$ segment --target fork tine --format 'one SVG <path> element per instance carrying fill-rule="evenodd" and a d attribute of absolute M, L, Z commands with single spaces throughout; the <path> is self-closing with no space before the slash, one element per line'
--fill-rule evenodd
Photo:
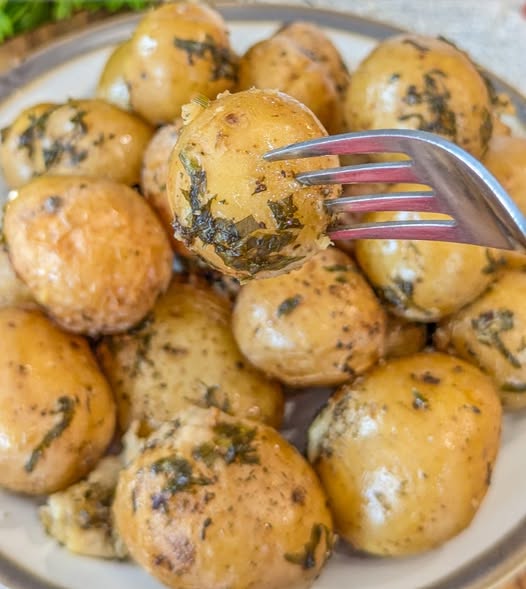
<path fill-rule="evenodd" d="M 357 165 L 335 168 L 309 171 L 297 174 L 296 179 L 301 183 L 308 185 L 331 184 L 366 183 L 419 183 L 418 178 L 415 174 L 410 160 L 404 160 L 385 163 L 367 164 Z"/>
<path fill-rule="evenodd" d="M 351 227 L 339 227 L 329 228 L 328 236 L 334 240 L 357 239 L 387 239 L 448 241 L 462 243 L 466 243 L 453 220 L 434 220 L 420 221 L 411 220 L 407 221 L 397 221 L 355 224 Z"/>
<path fill-rule="evenodd" d="M 410 211 L 441 212 L 438 202 L 434 198 L 434 191 L 415 192 L 406 193 L 399 192 L 393 193 L 364 195 L 357 197 L 343 197 L 325 201 L 326 208 L 332 213 L 346 212 L 361 213 L 380 211 Z"/>

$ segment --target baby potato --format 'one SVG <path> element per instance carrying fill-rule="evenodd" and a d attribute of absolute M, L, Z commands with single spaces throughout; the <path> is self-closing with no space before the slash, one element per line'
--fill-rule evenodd
<path fill-rule="evenodd" d="M 526 290 L 526 274 L 516 271 L 505 272 L 505 273 L 479 298 L 442 322 L 435 333 L 435 344 L 440 350 L 448 351 L 476 365 L 493 377 L 500 389 L 500 397 L 506 409 L 520 409 L 526 407 L 526 301 L 524 297 Z"/>
<path fill-rule="evenodd" d="M 174 418 L 178 411 L 192 405 L 215 406 L 230 414 L 264 422 L 276 427 L 280 425 L 283 412 L 283 401 L 280 385 L 268 380 L 244 359 L 237 346 L 231 331 L 231 314 L 229 302 L 204 285 L 173 282 L 166 294 L 161 297 L 145 322 L 128 333 L 105 338 L 97 350 L 99 358 L 117 399 L 119 420 L 123 431 L 135 420 L 140 421 L 140 433 L 147 434 L 164 422 Z"/>
<path fill-rule="evenodd" d="M 300 454 L 272 428 L 230 416 L 216 409 L 193 408 L 179 414 L 176 420 L 165 424 L 150 437 L 139 455 L 120 475 L 114 506 L 116 526 L 134 559 L 163 584 L 174 589 L 225 589 L 305 589 L 311 586 L 330 554 L 333 543 L 331 516 L 326 506 L 326 499 L 314 472 Z"/>
<path fill-rule="evenodd" d="M 130 42 L 128 41 L 119 45 L 114 49 L 105 65 L 104 69 L 98 83 L 96 94 L 98 98 L 105 100 L 107 102 L 112 103 L 125 110 L 131 110 L 130 95 L 130 89 L 124 77 L 125 63 L 129 60 L 131 55 Z"/>
<path fill-rule="evenodd" d="M 308 455 L 328 495 L 337 533 L 357 550 L 384 556 L 399 556 L 417 553 L 436 547 L 460 532 L 471 522 L 487 491 L 500 442 L 501 408 L 495 386 L 491 379 L 466 362 L 440 353 L 422 353 L 388 361 L 351 384 L 345 385 L 333 396 L 311 426 L 309 432 Z"/>
<path fill-rule="evenodd" d="M 177 141 L 183 120 L 179 119 L 176 123 L 159 128 L 148 145 L 144 153 L 141 178 L 141 190 L 143 194 L 157 212 L 170 236 L 174 235 L 172 223 L 173 218 L 166 192 L 166 187 L 170 155 Z"/>
<path fill-rule="evenodd" d="M 465 53 L 445 41 L 417 35 L 405 34 L 382 41 L 357 68 L 348 89 L 345 105 L 345 115 L 349 130 L 357 131 L 386 128 L 400 128 L 417 129 L 434 133 L 458 144 L 479 159 L 484 153 L 492 134 L 491 98 L 485 82 L 478 70 Z"/>
<path fill-rule="evenodd" d="M 406 240 L 358 240 L 355 244 L 355 254 L 360 267 L 393 314 L 411 321 L 434 322 L 456 311 L 480 295 L 490 284 L 497 269 L 492 251 L 482 247 L 455 243 Z M 362 222 L 377 222 L 448 218 L 444 215 L 436 213 L 379 212 L 365 215 Z M 414 190 L 416 185 L 394 185 L 389 189 L 395 192 Z"/>
<path fill-rule="evenodd" d="M 502 185 L 513 199 L 522 212 L 526 215 L 526 138 L 500 135 L 492 138 L 483 163 Z M 507 267 L 513 269 L 526 269 L 526 257 L 524 253 L 503 250 L 498 253 Z"/>
<path fill-rule="evenodd" d="M 203 5 L 195 3 L 176 2 L 162 5 L 146 13 L 139 23 L 131 39 L 121 53 L 113 55 L 102 75 L 97 94 L 109 100 L 116 94 L 119 103 L 127 99 L 132 109 L 154 125 L 171 123 L 181 115 L 181 107 L 195 97 L 200 96 L 215 98 L 217 94 L 234 87 L 237 79 L 237 58 L 230 46 L 227 28 L 219 13 Z M 127 88 L 128 96 L 120 91 L 124 84 Z"/>
<path fill-rule="evenodd" d="M 104 178 L 131 185 L 139 183 L 143 152 L 153 133 L 153 129 L 137 117 L 101 100 L 71 100 L 65 104 L 52 106 L 43 104 L 22 112 L 5 134 L 0 153 L 6 179 L 11 187 L 19 187 L 34 177 L 45 173 L 64 175 L 87 175 Z"/>
<path fill-rule="evenodd" d="M 13 491 L 33 495 L 47 494 L 65 488 L 84 476 L 91 470 L 106 449 L 113 435 L 115 422 L 115 405 L 110 388 L 101 373 L 86 341 L 80 337 L 62 332 L 39 311 L 10 307 L 0 308 L 0 407 L 0 486 Z"/>
<path fill-rule="evenodd" d="M 166 289 L 171 277 L 172 252 L 163 228 L 154 213 L 143 199 L 129 187 L 106 180 L 71 176 L 42 176 L 19 189 L 7 206 L 4 223 L 4 231 L 14 268 L 30 289 L 36 301 L 44 307 L 60 325 L 71 331 L 93 335 L 126 330 L 144 317 L 153 305 L 158 295 Z"/>
<path fill-rule="evenodd" d="M 5 244 L 0 244 L 0 306 L 22 306 L 27 308 L 37 306 L 30 291 L 26 284 L 18 277 L 14 270 L 10 260 L 8 251 Z"/>
<path fill-rule="evenodd" d="M 234 94 L 224 94 L 207 106 L 193 105 L 186 113 L 185 124 L 170 159 L 167 188 L 168 198 L 174 213 L 175 235 L 213 267 L 238 279 L 265 278 L 302 265 L 307 259 L 331 243 L 325 233 L 329 218 L 323 206 L 325 199 L 338 196 L 342 189 L 338 186 L 303 186 L 294 178 L 300 171 L 338 166 L 338 157 L 330 156 L 267 163 L 262 157 L 268 150 L 292 143 L 326 135 L 323 127 L 308 109 L 291 97 L 276 91 L 252 89 Z"/>
<path fill-rule="evenodd" d="M 233 317 L 234 335 L 244 355 L 256 366 L 268 374 L 291 386 L 333 385 L 342 383 L 372 366 L 383 354 L 386 333 L 385 314 L 378 300 L 350 257 L 335 248 L 329 248 L 308 261 L 298 270 L 266 280 L 253 281 L 243 285 L 236 301 Z"/>
<path fill-rule="evenodd" d="M 284 35 L 279 35 L 261 41 L 252 46 L 240 60 L 238 89 L 243 90 L 254 88 L 279 90 L 295 98 L 312 110 L 327 130 L 332 133 L 343 132 L 343 118 L 341 97 L 326 68 L 309 55 L 290 38 Z"/>
<path fill-rule="evenodd" d="M 427 328 L 426 324 L 408 321 L 389 313 L 387 315 L 387 322 L 385 346 L 385 356 L 389 358 L 400 357 L 405 356 L 419 352 L 425 347 L 427 339 Z"/>

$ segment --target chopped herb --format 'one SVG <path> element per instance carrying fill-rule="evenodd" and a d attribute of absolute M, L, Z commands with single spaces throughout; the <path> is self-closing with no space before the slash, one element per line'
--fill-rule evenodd
<path fill-rule="evenodd" d="M 255 184 L 255 188 L 252 194 L 257 194 L 262 192 L 267 191 L 267 187 L 265 183 L 264 182 L 264 178 L 260 178 L 262 179 L 257 179 Z"/>
<path fill-rule="evenodd" d="M 409 38 L 405 39 L 404 39 L 403 43 L 406 44 L 410 45 L 417 49 L 417 50 L 421 52 L 425 52 L 429 51 L 429 48 L 419 43 L 413 39 Z"/>
<path fill-rule="evenodd" d="M 482 269 L 482 273 L 486 274 L 490 274 L 494 273 L 504 266 L 506 265 L 506 260 L 503 256 L 497 257 L 499 258 L 494 257 L 494 252 L 486 247 L 485 254 L 487 261 L 487 265 Z"/>
<path fill-rule="evenodd" d="M 400 75 L 399 73 L 393 73 L 389 78 L 389 83 L 393 83 L 399 80 L 401 76 Z"/>
<path fill-rule="evenodd" d="M 198 95 L 192 99 L 192 102 L 204 108 L 208 108 L 209 107 L 211 103 L 210 99 L 203 95 Z"/>
<path fill-rule="evenodd" d="M 203 525 L 201 530 L 200 539 L 204 541 L 206 538 L 206 531 L 209 526 L 213 523 L 213 520 L 209 517 L 208 517 L 204 520 Z"/>
<path fill-rule="evenodd" d="M 55 107 L 38 116 L 31 114 L 29 116 L 29 125 L 20 135 L 18 141 L 18 147 L 26 149 L 30 157 L 32 157 L 34 152 L 34 144 L 35 140 L 42 138 L 45 132 L 47 121 L 52 112 L 57 108 Z"/>
<path fill-rule="evenodd" d="M 302 297 L 299 294 L 292 297 L 286 299 L 278 306 L 277 313 L 277 317 L 281 317 L 285 315 L 289 315 L 302 301 Z"/>
<path fill-rule="evenodd" d="M 331 549 L 332 539 L 332 535 L 328 527 L 323 524 L 314 524 L 311 529 L 311 533 L 309 541 L 305 544 L 302 552 L 298 553 L 285 553 L 284 558 L 289 562 L 301 566 L 303 570 L 308 570 L 314 568 L 316 565 L 316 551 L 322 539 L 323 533 L 325 531 L 326 543 L 326 547 L 325 558 L 327 558 Z"/>
<path fill-rule="evenodd" d="M 250 215 L 235 223 L 235 226 L 240 238 L 242 239 L 246 237 L 261 228 L 260 224 L 258 223 L 252 215 Z"/>
<path fill-rule="evenodd" d="M 188 65 L 195 65 L 195 58 L 203 59 L 209 56 L 212 61 L 212 68 L 211 81 L 216 81 L 220 79 L 237 81 L 237 64 L 234 54 L 226 47 L 222 47 L 218 46 L 210 35 L 206 35 L 205 41 L 199 41 L 187 39 L 174 38 L 174 46 L 186 52 Z"/>
<path fill-rule="evenodd" d="M 350 271 L 353 269 L 352 265 L 339 264 L 335 264 L 330 266 L 325 266 L 324 269 L 325 270 L 329 272 L 345 272 Z"/>
<path fill-rule="evenodd" d="M 427 384 L 438 384 L 442 381 L 441 380 L 440 378 L 434 375 L 429 371 L 425 371 L 425 372 L 421 374 L 417 374 L 413 373 L 410 376 L 416 380 L 419 380 Z"/>
<path fill-rule="evenodd" d="M 53 415 L 61 415 L 60 419 L 45 435 L 41 441 L 32 452 L 30 457 L 24 466 L 26 472 L 31 473 L 44 453 L 54 440 L 60 437 L 63 432 L 68 428 L 72 421 L 75 411 L 76 400 L 72 397 L 62 396 L 57 401 L 57 407 L 49 413 Z"/>
<path fill-rule="evenodd" d="M 153 474 L 162 474 L 166 475 L 166 482 L 162 490 L 163 493 L 169 497 L 179 492 L 191 492 L 195 486 L 204 486 L 212 484 L 213 480 L 204 476 L 194 476 L 192 466 L 189 461 L 175 454 L 157 460 L 151 465 L 150 470 Z M 163 502 L 158 501 L 159 505 Z"/>
<path fill-rule="evenodd" d="M 77 112 L 70 118 L 70 122 L 76 126 L 83 134 L 87 133 L 88 129 L 87 125 L 84 119 L 88 111 L 81 110 L 77 110 Z"/>
<path fill-rule="evenodd" d="M 194 458 L 203 462 L 210 468 L 217 460 L 222 459 L 227 465 L 235 463 L 240 464 L 259 464 L 260 460 L 256 448 L 253 443 L 257 433 L 257 429 L 248 427 L 240 423 L 228 423 L 222 422 L 213 427 L 215 436 L 211 442 L 206 442 L 196 447 L 193 452 Z"/>
<path fill-rule="evenodd" d="M 477 340 L 484 345 L 494 347 L 513 367 L 518 368 L 522 367 L 520 360 L 512 353 L 502 340 L 501 333 L 514 329 L 514 312 L 508 309 L 500 309 L 482 312 L 477 318 L 472 319 L 471 324 L 472 328 L 476 331 Z"/>
<path fill-rule="evenodd" d="M 484 108 L 482 114 L 482 121 L 479 132 L 481 146 L 483 147 L 484 151 L 488 145 L 493 133 L 493 120 L 490 111 L 486 108 Z"/>
<path fill-rule="evenodd" d="M 48 197 L 44 202 L 43 206 L 45 211 L 49 213 L 56 213 L 62 207 L 64 203 L 64 199 L 59 196 L 54 195 Z"/>
<path fill-rule="evenodd" d="M 224 400 L 221 402 L 217 395 L 219 388 L 216 384 L 212 386 L 207 386 L 203 398 L 201 402 L 198 401 L 197 404 L 206 408 L 214 407 L 226 413 L 230 413 L 231 409 L 230 401 L 226 395 L 224 395 Z"/>
<path fill-rule="evenodd" d="M 303 226 L 299 220 L 293 216 L 298 210 L 293 201 L 293 196 L 290 195 L 279 201 L 268 201 L 268 205 L 277 224 L 277 228 L 281 230 L 293 228 L 301 229 Z"/>
<path fill-rule="evenodd" d="M 504 392 L 522 393 L 526 392 L 526 384 L 525 382 L 519 383 L 513 383 L 507 382 L 509 383 L 505 383 L 501 386 L 501 390 Z"/>
<path fill-rule="evenodd" d="M 418 410 L 422 409 L 426 410 L 429 409 L 429 402 L 427 398 L 419 391 L 414 388 L 412 390 L 413 400 L 412 404 L 413 408 Z"/>

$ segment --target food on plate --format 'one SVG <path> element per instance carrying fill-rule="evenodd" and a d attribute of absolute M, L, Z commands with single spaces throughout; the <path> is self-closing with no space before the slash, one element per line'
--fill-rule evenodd
<path fill-rule="evenodd" d="M 0 160 L 5 180 L 10 187 L 18 188 L 35 177 L 46 173 L 62 175 L 88 175 L 133 185 L 139 182 L 143 152 L 153 133 L 153 128 L 136 116 L 101 100 L 84 99 L 80 100 L 70 100 L 64 104 L 38 104 L 22 111 L 11 125 L 4 130 L 0 150 Z"/>
<path fill-rule="evenodd" d="M 492 380 L 470 364 L 441 353 L 423 353 L 391 360 L 373 369 L 365 376 L 343 386 L 330 400 L 311 426 L 309 432 L 308 456 L 319 476 L 328 496 L 337 534 L 359 550 L 378 555 L 399 556 L 417 553 L 436 547 L 460 532 L 470 523 L 487 491 L 499 446 L 501 423 L 501 408 L 496 388 Z"/>
<path fill-rule="evenodd" d="M 307 23 L 292 23 L 279 30 L 271 37 L 260 41 L 248 49 L 240 60 L 238 89 L 245 90 L 252 88 L 271 89 L 279 90 L 295 98 L 310 108 L 330 133 L 343 132 L 343 93 L 348 84 L 348 74 L 336 48 L 324 33 L 315 25 Z"/>
<path fill-rule="evenodd" d="M 478 366 L 492 377 L 500 389 L 500 395 L 505 408 L 518 409 L 526 407 L 526 297 L 526 274 L 519 271 L 510 271 L 504 273 L 486 292 L 469 305 L 442 321 L 434 335 L 436 346 Z"/>
<path fill-rule="evenodd" d="M 144 318 L 159 296 L 168 286 L 171 276 L 172 253 L 168 240 L 160 222 L 145 201 L 131 188 L 111 181 L 79 176 L 46 176 L 38 178 L 20 188 L 7 205 L 4 222 L 4 231 L 14 268 L 28 286 L 36 301 L 44 307 L 61 326 L 71 331 L 93 335 L 126 330 Z"/>
<path fill-rule="evenodd" d="M 160 127 L 155 134 L 145 150 L 142 164 L 141 185 L 142 193 L 159 215 L 170 236 L 174 235 L 172 225 L 173 217 L 167 196 L 166 188 L 167 184 L 168 166 L 170 155 L 177 141 L 183 120 L 179 119 L 176 123 Z"/>
<path fill-rule="evenodd" d="M 494 278 L 496 268 L 494 255 L 490 250 L 477 246 L 444 242 L 382 239 L 378 240 L 358 240 L 355 244 L 355 256 L 361 268 L 375 289 L 393 314 L 413 321 L 434 322 L 456 311 L 474 299 L 486 289 Z M 439 213 L 399 212 L 376 212 L 363 216 L 362 222 L 378 222 L 429 219 L 443 219 L 448 217 Z M 397 192 L 417 189 L 415 185 L 393 185 L 390 190 Z"/>
<path fill-rule="evenodd" d="M 340 384 L 363 372 L 377 362 L 383 353 L 386 334 L 386 315 L 374 293 L 351 258 L 335 248 L 329 248 L 310 259 L 300 269 L 270 279 L 253 281 L 242 286 L 236 301 L 233 318 L 234 334 L 242 352 L 254 365 L 288 385 L 297 387 L 304 386 Z"/>
<path fill-rule="evenodd" d="M 526 138 L 501 135 L 493 138 L 489 145 L 488 150 L 483 160 L 484 164 L 502 185 L 515 202 L 523 214 L 526 214 Z M 499 253 L 503 263 L 509 268 L 526 269 L 526 254 L 519 252 L 503 250 Z"/>
<path fill-rule="evenodd" d="M 435 133 L 459 145 L 477 157 L 481 157 L 486 150 L 492 133 L 492 108 L 491 97 L 486 83 L 479 71 L 466 54 L 445 40 L 411 34 L 405 34 L 383 40 L 354 71 L 345 102 L 345 116 L 349 130 L 356 131 L 387 128 L 400 128 L 417 129 Z"/>
<path fill-rule="evenodd" d="M 294 178 L 297 173 L 315 168 L 330 168 L 338 165 L 337 156 L 314 157 L 307 160 L 291 160 L 280 162 L 267 162 L 262 157 L 268 150 L 299 141 L 319 137 L 327 133 L 310 110 L 294 99 L 278 91 L 253 89 L 233 94 L 225 93 L 210 103 L 192 104 L 185 112 L 185 124 L 171 156 L 167 187 L 168 198 L 174 213 L 175 235 L 212 266 L 224 273 L 245 280 L 256 277 L 265 278 L 296 268 L 331 243 L 325 233 L 329 219 L 324 209 L 324 199 L 337 197 L 342 189 L 338 186 L 304 186 Z"/>
<path fill-rule="evenodd" d="M 118 53 L 114 53 L 102 74 L 97 94 L 108 100 L 115 100 L 120 104 L 128 102 L 131 109 L 154 125 L 170 123 L 180 116 L 182 106 L 197 96 L 215 97 L 219 93 L 233 88 L 237 80 L 237 57 L 231 48 L 225 23 L 219 13 L 201 4 L 186 2 L 167 3 L 146 13 L 137 26 L 130 41 Z"/>
<path fill-rule="evenodd" d="M 30 307 L 36 305 L 31 292 L 27 286 L 16 274 L 11 263 L 6 245 L 3 242 L 0 246 L 0 306 L 19 306 Z"/>
<path fill-rule="evenodd" d="M 115 532 L 112 515 L 112 508 L 116 486 L 122 465 L 119 456 L 109 456 L 102 459 L 86 479 L 49 496 L 46 503 L 39 510 L 39 516 L 46 532 L 71 552 L 89 556 L 104 558 L 124 558 L 128 555 L 125 545 Z"/>
<path fill-rule="evenodd" d="M 115 405 L 111 391 L 98 366 L 87 342 L 80 336 L 64 333 L 39 311 L 4 306 L 0 311 L 0 407 L 0 486 L 13 491 L 33 495 L 39 495 L 63 489 L 86 475 L 95 465 L 107 447 L 113 435 L 115 422 Z"/>
<path fill-rule="evenodd" d="M 420 351 L 425 347 L 427 340 L 427 328 L 426 324 L 406 320 L 391 313 L 387 313 L 385 349 L 385 356 L 389 358 L 400 357 L 416 353 Z"/>
<path fill-rule="evenodd" d="M 244 359 L 234 339 L 231 328 L 231 312 L 229 302 L 205 285 L 189 284 L 174 281 L 165 295 L 161 297 L 146 320 L 130 332 L 104 338 L 98 349 L 98 356 L 117 399 L 119 422 L 124 432 L 134 420 L 140 421 L 140 434 L 148 434 L 164 422 L 175 418 L 177 412 L 191 405 L 206 407 L 215 406 L 230 414 L 264 422 L 276 427 L 280 425 L 283 412 L 283 401 L 280 384 L 269 380 Z"/>
<path fill-rule="evenodd" d="M 272 428 L 243 419 L 231 417 L 215 408 L 207 409 L 193 408 L 179 414 L 176 420 L 162 425 L 147 441 L 142 451 L 120 475 L 114 506 L 114 513 L 117 529 L 134 559 L 156 578 L 169 587 L 180 589 L 208 588 L 252 589 L 303 589 L 311 586 L 330 554 L 333 544 L 332 523 L 325 496 L 315 474 L 305 459 Z"/>

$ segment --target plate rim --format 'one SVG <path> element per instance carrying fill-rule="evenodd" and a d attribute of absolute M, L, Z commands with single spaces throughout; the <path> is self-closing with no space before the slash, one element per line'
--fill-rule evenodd
<path fill-rule="evenodd" d="M 87 24 L 81 29 L 64 34 L 40 45 L 27 48 L 18 55 L 22 61 L 2 74 L 0 80 L 0 109 L 15 98 L 18 91 L 35 81 L 55 67 L 73 60 L 97 49 L 120 42 L 129 36 L 130 29 L 141 17 L 143 12 L 120 14 Z M 305 20 L 333 30 L 352 33 L 377 40 L 408 31 L 402 28 L 379 21 L 356 15 L 351 12 L 290 4 L 257 3 L 247 4 L 219 0 L 212 5 L 229 22 L 284 22 L 292 20 Z M 517 576 L 526 563 L 526 516 L 515 527 L 498 542 L 437 582 L 414 589 L 497 589 Z M 0 581 L 8 589 L 66 589 L 61 586 L 48 582 L 0 552 Z M 526 123 L 526 98 L 512 86 L 491 72 L 483 69 L 498 90 L 508 94 L 516 108 L 518 118 Z"/>

